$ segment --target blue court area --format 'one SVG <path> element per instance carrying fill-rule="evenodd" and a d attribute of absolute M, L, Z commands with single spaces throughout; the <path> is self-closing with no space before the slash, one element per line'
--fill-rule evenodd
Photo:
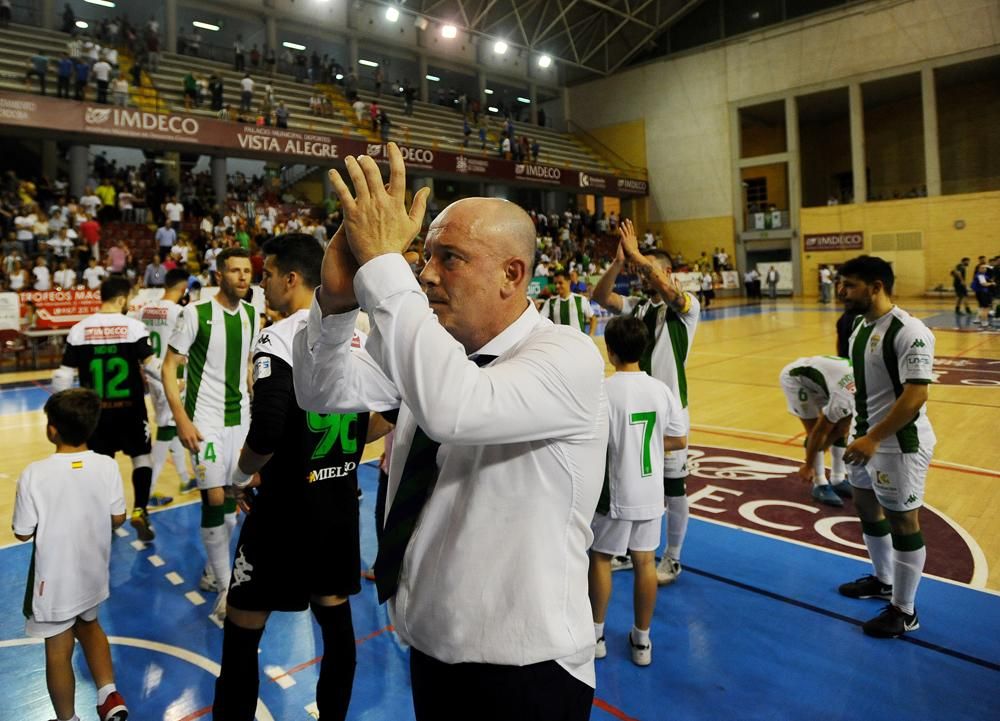
<path fill-rule="evenodd" d="M 630 664 L 626 636 L 631 624 L 631 571 L 614 573 L 614 591 L 607 625 L 608 657 L 599 663 L 594 719 L 852 719 L 880 717 L 914 719 L 995 719 L 1000 681 L 1000 596 L 924 578 L 919 592 L 921 630 L 903 640 L 881 641 L 864 637 L 858 625 L 881 609 L 877 601 L 853 601 L 836 595 L 836 585 L 866 572 L 863 562 L 692 518 L 684 557 L 685 569 L 675 585 L 661 589 L 653 627 L 654 665 L 641 669 Z M 101 620 L 112 639 L 118 682 L 137 720 L 187 721 L 208 717 L 223 632 L 207 619 L 213 594 L 194 595 L 204 561 L 198 538 L 198 505 L 167 507 L 153 516 L 158 540 L 144 548 L 130 530 L 113 541 L 111 598 L 102 609 Z M 0 720 L 45 721 L 52 716 L 45 689 L 42 647 L 25 639 L 20 611 L 30 544 L 0 549 L 0 675 L 6 690 L 0 697 Z M 374 585 L 365 581 L 362 593 L 351 600 L 358 645 L 358 668 L 350 719 L 394 721 L 411 718 L 406 652 L 388 629 L 387 612 L 376 604 Z M 318 671 L 319 633 L 308 614 L 275 614 L 269 624 L 260 653 L 261 667 L 269 677 L 262 681 L 257 719 L 308 720 Z M 371 565 L 375 552 L 373 522 L 376 470 L 370 463 L 361 469 L 364 565 Z M 94 693 L 78 650 L 78 711 L 83 719 L 93 718 Z"/>

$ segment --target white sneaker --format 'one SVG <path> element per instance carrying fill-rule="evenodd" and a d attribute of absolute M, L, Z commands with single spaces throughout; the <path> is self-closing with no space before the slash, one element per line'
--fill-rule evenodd
<path fill-rule="evenodd" d="M 199 589 L 206 592 L 213 592 L 217 593 L 220 589 L 219 588 L 218 581 L 208 568 L 205 568 L 199 582 Z"/>
<path fill-rule="evenodd" d="M 656 574 L 658 585 L 663 586 L 673 583 L 682 572 L 681 564 L 677 561 L 664 556 L 657 566 Z"/>
<path fill-rule="evenodd" d="M 215 623 L 221 627 L 226 619 L 227 595 L 227 591 L 221 591 L 218 595 L 214 606 L 209 618 Z"/>
<path fill-rule="evenodd" d="M 651 639 L 647 645 L 636 645 L 633 640 L 630 631 L 629 636 L 629 642 L 631 653 L 631 661 L 638 666 L 647 666 L 651 664 L 652 658 L 652 646 Z"/>
<path fill-rule="evenodd" d="M 596 643 L 595 652 L 595 659 L 604 659 L 607 655 L 607 650 L 605 638 L 603 635 L 601 638 L 597 639 Z"/>
<path fill-rule="evenodd" d="M 633 563 L 631 557 L 627 556 L 613 556 L 611 562 L 611 571 L 613 572 L 623 570 L 629 570 L 633 568 Z"/>

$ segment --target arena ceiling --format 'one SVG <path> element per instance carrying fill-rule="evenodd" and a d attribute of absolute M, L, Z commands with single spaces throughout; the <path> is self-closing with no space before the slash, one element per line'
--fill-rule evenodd
<path fill-rule="evenodd" d="M 404 0 L 404 9 L 440 23 L 454 23 L 481 37 L 504 40 L 511 46 L 549 55 L 562 66 L 567 82 L 611 75 L 642 53 L 654 50 L 657 42 L 671 26 L 704 0 Z"/>

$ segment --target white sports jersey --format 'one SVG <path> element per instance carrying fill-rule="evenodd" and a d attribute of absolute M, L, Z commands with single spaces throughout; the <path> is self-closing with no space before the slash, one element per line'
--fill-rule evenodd
<path fill-rule="evenodd" d="M 687 424 L 679 400 L 667 385 L 643 372 L 618 372 L 605 380 L 609 414 L 609 442 L 605 486 L 597 509 L 615 519 L 644 520 L 658 518 L 664 511 L 663 489 L 664 436 L 678 437 L 687 435 Z"/>
<path fill-rule="evenodd" d="M 782 385 L 790 390 L 794 390 L 798 401 L 820 408 L 825 418 L 834 423 L 853 415 L 855 411 L 854 393 L 855 389 L 853 371 L 849 360 L 834 356 L 801 357 L 781 370 Z"/>
<path fill-rule="evenodd" d="M 869 428 L 883 421 L 902 392 L 904 383 L 933 383 L 933 368 L 935 337 L 923 323 L 894 305 L 891 310 L 873 323 L 866 322 L 862 316 L 857 319 L 849 344 L 856 385 L 855 401 L 857 412 L 854 438 L 865 435 Z M 937 441 L 923 406 L 916 418 L 880 444 L 879 450 L 910 453 L 922 448 L 931 449 Z"/>
<path fill-rule="evenodd" d="M 77 453 L 58 453 L 27 466 L 19 476 L 13 520 L 13 531 L 20 535 L 35 535 L 33 560 L 28 580 L 32 595 L 26 594 L 24 612 L 38 622 L 56 622 L 71 619 L 102 602 L 109 596 L 109 564 L 112 533 L 111 516 L 126 513 L 119 467 L 114 460 L 91 451 Z"/>
<path fill-rule="evenodd" d="M 688 396 L 685 366 L 697 327 L 700 313 L 700 304 L 692 294 L 685 292 L 685 309 L 680 314 L 663 302 L 655 303 L 635 297 L 623 298 L 622 314 L 632 314 L 646 323 L 647 329 L 655 327 L 654 339 L 655 343 L 647 366 L 642 358 L 639 365 L 653 377 L 667 384 L 679 399 L 687 419 Z"/>
<path fill-rule="evenodd" d="M 554 296 L 546 300 L 540 311 L 540 315 L 549 319 L 554 323 L 573 327 L 585 333 L 589 333 L 589 323 L 594 314 L 590 301 L 585 296 L 572 292 L 567 299 L 559 296 Z"/>
<path fill-rule="evenodd" d="M 258 329 L 257 314 L 252 305 L 241 300 L 235 311 L 227 311 L 214 297 L 185 306 L 170 338 L 170 347 L 188 358 L 185 408 L 190 418 L 199 429 L 217 429 L 249 423 L 250 401 L 247 382 L 247 370 L 251 350 L 256 342 Z"/>
<path fill-rule="evenodd" d="M 148 328 L 150 343 L 156 356 L 161 362 L 165 359 L 168 346 L 174 329 L 181 314 L 183 307 L 172 301 L 160 299 L 150 302 L 143 306 L 139 313 L 139 320 Z"/>

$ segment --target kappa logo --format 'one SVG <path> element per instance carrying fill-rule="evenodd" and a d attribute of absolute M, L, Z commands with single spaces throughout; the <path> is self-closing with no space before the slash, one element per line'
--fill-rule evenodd
<path fill-rule="evenodd" d="M 254 566 L 248 562 L 245 556 L 244 548 L 242 545 L 234 562 L 231 587 L 235 587 L 243 583 L 251 581 L 251 576 Z"/>
<path fill-rule="evenodd" d="M 911 346 L 911 348 L 921 348 L 925 347 L 925 344 L 923 340 L 918 338 L 914 342 Z"/>
<path fill-rule="evenodd" d="M 844 508 L 830 508 L 813 502 L 797 474 L 802 459 L 719 447 L 693 446 L 689 450 L 688 498 L 691 515 L 704 520 L 760 533 L 795 543 L 846 553 L 867 559 L 858 517 L 852 501 L 848 499 Z M 982 558 L 982 553 L 971 536 L 935 509 L 925 505 L 921 513 L 922 532 L 927 540 L 928 553 L 926 569 L 928 573 L 964 583 L 985 581 L 985 569 L 976 567 L 976 558 Z"/>
<path fill-rule="evenodd" d="M 271 338 L 269 334 L 265 333 L 260 336 L 259 343 L 261 345 L 271 345 Z"/>
<path fill-rule="evenodd" d="M 916 494 L 910 494 L 906 500 L 904 504 L 905 505 L 910 505 L 917 502 L 918 498 Z"/>

